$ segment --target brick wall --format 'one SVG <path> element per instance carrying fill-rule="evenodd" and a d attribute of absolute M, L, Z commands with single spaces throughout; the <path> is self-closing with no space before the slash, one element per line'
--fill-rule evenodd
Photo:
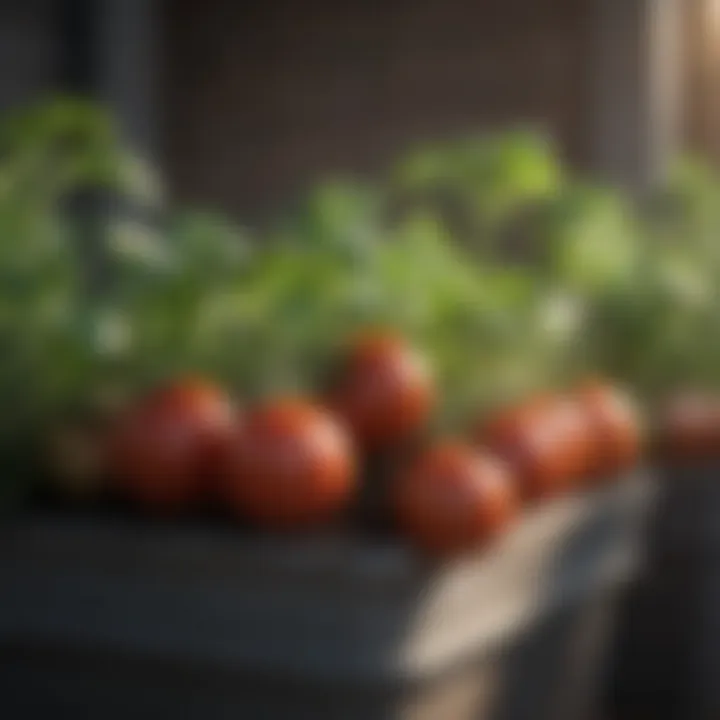
<path fill-rule="evenodd" d="M 164 9 L 163 154 L 175 196 L 251 216 L 286 201 L 316 177 L 339 172 L 378 173 L 397 150 L 412 141 L 523 122 L 538 123 L 557 136 L 570 159 L 582 163 L 587 154 L 590 31 L 585 0 L 268 0 L 262 3 L 208 0 L 200 8 L 195 0 L 168 0 Z"/>

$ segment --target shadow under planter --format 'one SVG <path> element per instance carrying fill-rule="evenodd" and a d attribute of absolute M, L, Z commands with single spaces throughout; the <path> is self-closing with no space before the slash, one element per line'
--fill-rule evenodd
<path fill-rule="evenodd" d="M 720 717 L 720 475 L 718 466 L 663 467 L 656 471 L 659 483 L 658 509 L 649 525 L 648 561 L 644 572 L 630 589 L 620 618 L 610 686 L 608 715 L 616 720 L 714 720 Z"/>
<path fill-rule="evenodd" d="M 480 557 L 439 565 L 428 563 L 404 546 L 348 536 L 250 537 L 225 528 L 82 516 L 25 515 L 0 530 L 0 689 L 4 718 L 87 717 L 118 718 L 246 718 L 260 720 L 585 720 L 598 696 L 604 648 L 618 593 L 636 569 L 643 516 L 652 495 L 651 483 L 639 475 L 594 493 L 563 499 L 530 513 L 514 530 Z"/>

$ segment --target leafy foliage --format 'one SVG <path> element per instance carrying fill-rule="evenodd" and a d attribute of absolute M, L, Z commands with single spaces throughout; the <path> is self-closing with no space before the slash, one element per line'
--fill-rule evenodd
<path fill-rule="evenodd" d="M 435 365 L 444 399 L 437 427 L 457 429 L 482 406 L 536 388 L 568 384 L 576 375 L 606 373 L 633 384 L 649 398 L 690 381 L 713 387 L 719 383 L 720 180 L 703 164 L 685 162 L 645 206 L 638 207 L 615 191 L 569 178 L 546 139 L 524 132 L 442 143 L 409 152 L 395 163 L 385 181 L 371 185 L 335 180 L 314 187 L 299 205 L 258 237 L 215 214 L 191 210 L 172 213 L 155 227 L 114 212 L 88 231 L 86 216 L 68 212 L 69 203 L 88 190 L 111 193 L 110 209 L 127 199 L 161 208 L 162 193 L 150 170 L 123 150 L 108 116 L 89 102 L 61 99 L 7 118 L 0 125 L 0 397 L 11 412 L 0 418 L 0 440 L 7 449 L 58 412 L 112 387 L 124 392 L 179 372 L 206 372 L 232 387 L 243 400 L 280 391 L 310 393 L 324 384 L 344 337 L 367 325 L 397 328 L 424 348 Z"/>

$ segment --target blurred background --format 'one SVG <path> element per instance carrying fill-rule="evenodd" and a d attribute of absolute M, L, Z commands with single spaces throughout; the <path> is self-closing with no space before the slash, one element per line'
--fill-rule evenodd
<path fill-rule="evenodd" d="M 720 0 L 6 0 L 0 4 L 0 406 L 0 534 L 0 694 L 14 717 L 247 717 L 251 720 L 717 720 L 720 637 L 716 472 L 720 443 Z M 304 466 L 333 431 L 349 432 L 338 462 L 359 471 L 325 482 L 335 459 Z M 433 542 L 458 553 L 483 547 L 467 564 L 425 562 Z M 502 483 L 486 468 L 475 476 L 475 451 L 500 455 L 510 468 Z M 446 661 L 463 671 L 437 690 L 433 672 Z M 231 437 L 258 465 L 233 470 Z M 328 487 L 338 492 L 333 514 L 314 514 Z M 448 432 L 464 440 L 459 451 L 440 444 Z M 410 467 L 420 479 L 392 494 Z M 503 485 L 500 499 L 472 488 Z"/>
<path fill-rule="evenodd" d="M 76 91 L 109 102 L 123 122 L 128 137 L 159 164 L 175 198 L 212 205 L 242 216 L 263 212 L 304 187 L 308 181 L 328 171 L 379 172 L 393 155 L 410 143 L 523 123 L 549 132 L 559 141 L 564 157 L 576 167 L 634 185 L 646 181 L 678 146 L 717 156 L 718 62 L 716 48 L 720 14 L 716 0 L 665 1 L 639 0 L 518 0 L 391 2 L 236 2 L 212 0 L 200 6 L 189 0 L 115 0 L 7 0 L 0 11 L 4 71 L 0 83 L 0 100 L 3 110 L 60 89 Z"/>

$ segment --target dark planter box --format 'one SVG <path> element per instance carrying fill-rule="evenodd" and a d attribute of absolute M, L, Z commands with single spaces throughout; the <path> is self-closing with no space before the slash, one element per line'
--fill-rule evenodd
<path fill-rule="evenodd" d="M 649 481 L 638 476 L 596 493 L 564 499 L 534 512 L 484 556 L 439 566 L 428 564 L 406 548 L 347 537 L 282 538 L 245 536 L 230 529 L 133 523 L 126 519 L 26 516 L 4 527 L 0 539 L 0 694 L 4 718 L 88 717 L 117 718 L 247 718 L 251 720 L 378 720 L 398 718 L 405 720 L 584 720 L 597 697 L 605 642 L 619 592 L 636 567 L 642 518 L 652 493 Z"/>
<path fill-rule="evenodd" d="M 679 468 L 662 468 L 656 471 L 659 489 L 657 511 L 649 524 L 648 555 L 645 570 L 630 590 L 621 616 L 610 685 L 609 715 L 618 720 L 717 720 L 720 716 L 720 478 L 717 465 Z"/>

